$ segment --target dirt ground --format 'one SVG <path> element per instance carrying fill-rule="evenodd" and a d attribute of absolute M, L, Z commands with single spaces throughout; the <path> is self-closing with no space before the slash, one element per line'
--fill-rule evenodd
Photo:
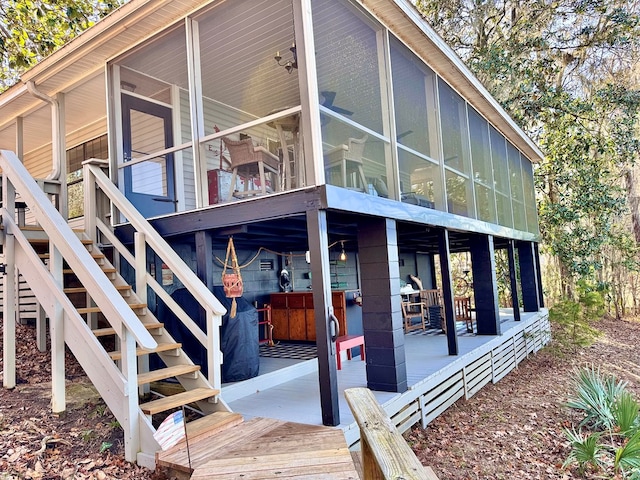
<path fill-rule="evenodd" d="M 640 354 L 637 345 L 640 335 L 640 322 L 603 320 L 596 326 L 604 333 L 593 346 L 575 352 L 560 354 L 551 347 L 533 355 L 497 384 L 487 386 L 468 401 L 460 401 L 428 426 L 426 430 L 416 427 L 404 435 L 424 465 L 431 465 L 440 480 L 483 479 L 566 479 L 581 478 L 573 471 L 560 468 L 568 452 L 568 445 L 561 430 L 577 418 L 563 406 L 569 395 L 571 374 L 577 366 L 594 365 L 627 381 L 636 398 L 640 397 Z M 50 413 L 50 378 L 49 355 L 36 351 L 32 327 L 18 326 L 19 348 L 17 361 L 18 385 L 13 391 L 0 388 L 0 480 L 29 478 L 38 479 L 124 479 L 159 480 L 167 478 L 164 472 L 152 472 L 124 461 L 122 455 L 122 432 L 112 415 L 97 395 L 72 357 L 67 358 L 67 379 L 70 402 L 64 417 Z"/>
<path fill-rule="evenodd" d="M 625 381 L 636 399 L 640 398 L 640 322 L 606 319 L 595 324 L 602 334 L 592 346 L 573 352 L 560 352 L 552 345 L 532 356 L 497 384 L 487 386 L 467 401 L 460 401 L 424 429 L 416 427 L 404 435 L 423 464 L 432 466 L 440 480 L 485 479 L 563 479 L 588 478 L 561 467 L 570 451 L 562 429 L 577 424 L 583 418 L 564 407 L 570 393 L 573 374 L 577 367 L 594 366 Z"/>

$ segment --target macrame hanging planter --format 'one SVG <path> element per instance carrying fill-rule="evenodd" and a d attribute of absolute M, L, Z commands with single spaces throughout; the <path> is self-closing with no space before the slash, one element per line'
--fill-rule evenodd
<path fill-rule="evenodd" d="M 233 298 L 230 313 L 230 318 L 234 318 L 236 316 L 237 310 L 236 298 L 241 297 L 243 293 L 243 283 L 236 253 L 232 237 L 230 237 L 228 243 L 222 276 L 222 282 L 226 298 Z M 229 268 L 232 273 L 226 273 Z"/>

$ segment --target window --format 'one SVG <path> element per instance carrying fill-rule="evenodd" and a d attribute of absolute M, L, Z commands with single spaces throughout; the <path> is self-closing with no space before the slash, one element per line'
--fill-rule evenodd
<path fill-rule="evenodd" d="M 67 173 L 68 207 L 68 215 L 69 219 L 80 217 L 84 214 L 84 203 L 82 163 L 86 160 L 93 158 L 100 159 L 108 159 L 107 135 L 106 134 L 67 150 Z"/>

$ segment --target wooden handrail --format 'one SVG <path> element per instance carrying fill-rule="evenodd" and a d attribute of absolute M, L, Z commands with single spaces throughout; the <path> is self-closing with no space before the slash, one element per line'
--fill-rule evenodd
<path fill-rule="evenodd" d="M 96 185 L 114 206 L 127 220 L 136 232 L 144 232 L 144 241 L 162 260 L 205 311 L 206 317 L 206 328 L 204 332 L 196 323 L 185 314 L 183 309 L 177 305 L 155 280 L 148 275 L 146 271 L 136 273 L 137 278 L 143 279 L 145 284 L 149 286 L 162 298 L 194 336 L 207 349 L 208 379 L 213 388 L 221 388 L 220 366 L 222 362 L 219 329 L 226 309 L 193 271 L 129 201 L 102 170 L 100 161 L 88 160 L 83 163 L 85 187 L 90 193 L 84 197 L 87 204 L 96 203 L 95 189 Z M 114 246 L 122 247 L 119 241 L 115 243 L 115 236 L 102 229 L 106 226 L 97 218 L 89 218 L 88 230 L 97 228 L 111 238 Z M 118 248 L 119 252 L 129 258 L 128 262 L 137 269 L 137 263 L 125 249 Z"/>
<path fill-rule="evenodd" d="M 116 331 L 120 333 L 122 324 L 127 328 L 142 348 L 151 350 L 157 347 L 157 343 L 109 280 L 62 216 L 56 209 L 14 153 L 6 150 L 0 150 L 0 167 L 19 193 L 22 199 L 30 208 L 39 224 L 76 274 L 78 278 L 91 294 L 92 298 Z"/>
<path fill-rule="evenodd" d="M 363 480 L 437 480 L 431 469 L 422 465 L 409 446 L 368 388 L 358 388 L 345 389 L 345 397 L 359 427 L 362 454 Z"/>
<path fill-rule="evenodd" d="M 226 314 L 226 309 L 190 268 L 186 265 L 182 259 L 169 245 L 156 230 L 152 228 L 146 219 L 137 211 L 98 166 L 87 165 L 95 179 L 96 183 L 132 226 L 135 230 L 144 232 L 147 244 L 158 254 L 169 268 L 200 304 L 213 310 L 215 315 L 222 315 Z"/>

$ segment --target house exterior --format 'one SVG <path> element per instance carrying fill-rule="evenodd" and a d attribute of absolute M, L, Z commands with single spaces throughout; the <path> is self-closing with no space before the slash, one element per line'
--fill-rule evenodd
<path fill-rule="evenodd" d="M 46 313 L 52 338 L 53 409 L 64 409 L 64 367 L 60 354 L 66 342 L 74 352 L 124 427 L 128 459 L 150 464 L 157 446 L 151 437 L 154 407 L 140 408 L 136 393 L 147 389 L 138 377 L 150 367 L 135 360 L 136 347 L 150 350 L 173 342 L 150 333 L 150 317 L 159 320 L 165 308 L 171 309 L 206 350 L 206 376 L 191 369 L 182 384 L 188 389 L 221 388 L 220 324 L 227 310 L 211 292 L 233 268 L 226 250 L 232 237 L 243 278 L 245 300 L 259 307 L 282 300 L 278 293 L 306 292 L 301 332 L 294 333 L 293 312 L 273 320 L 276 339 L 316 342 L 323 424 L 339 425 L 335 338 L 345 334 L 363 335 L 366 348 L 366 385 L 373 390 L 402 393 L 408 389 L 400 287 L 418 277 L 426 289 L 440 289 L 448 354 L 457 355 L 453 256 L 465 255 L 473 278 L 474 318 L 477 335 L 501 335 L 496 252 L 505 253 L 512 302 L 514 319 L 543 307 L 538 252 L 539 235 L 532 166 L 543 154 L 424 21 L 409 0 L 132 0 L 25 73 L 19 83 L 0 95 L 0 142 L 3 176 L 4 264 L 17 268 L 35 295 L 39 342 L 43 342 Z M 45 272 L 21 239 L 20 223 L 41 225 L 52 247 Z M 107 325 L 123 347 L 117 356 L 91 352 L 102 348 L 91 333 Z M 4 319 L 22 314 L 13 276 L 4 277 Z M 195 320 L 174 304 L 171 295 L 186 288 L 198 303 Z M 159 355 L 170 368 L 195 364 L 181 351 Z M 11 372 L 12 331 L 5 321 L 5 366 Z M 112 249 L 108 268 L 89 265 L 102 249 Z M 213 412 L 230 410 L 218 392 L 214 403 L 195 397 Z M 71 269 L 86 292 L 64 290 Z M 91 299 L 81 308 L 66 303 L 72 292 Z M 336 291 L 348 318 L 336 318 Z M 32 246 L 40 234 L 21 229 Z M 4 374 L 5 387 L 12 387 L 12 374 Z M 118 296 L 131 284 L 133 297 Z M 98 386 L 107 376 L 113 384 Z"/>

